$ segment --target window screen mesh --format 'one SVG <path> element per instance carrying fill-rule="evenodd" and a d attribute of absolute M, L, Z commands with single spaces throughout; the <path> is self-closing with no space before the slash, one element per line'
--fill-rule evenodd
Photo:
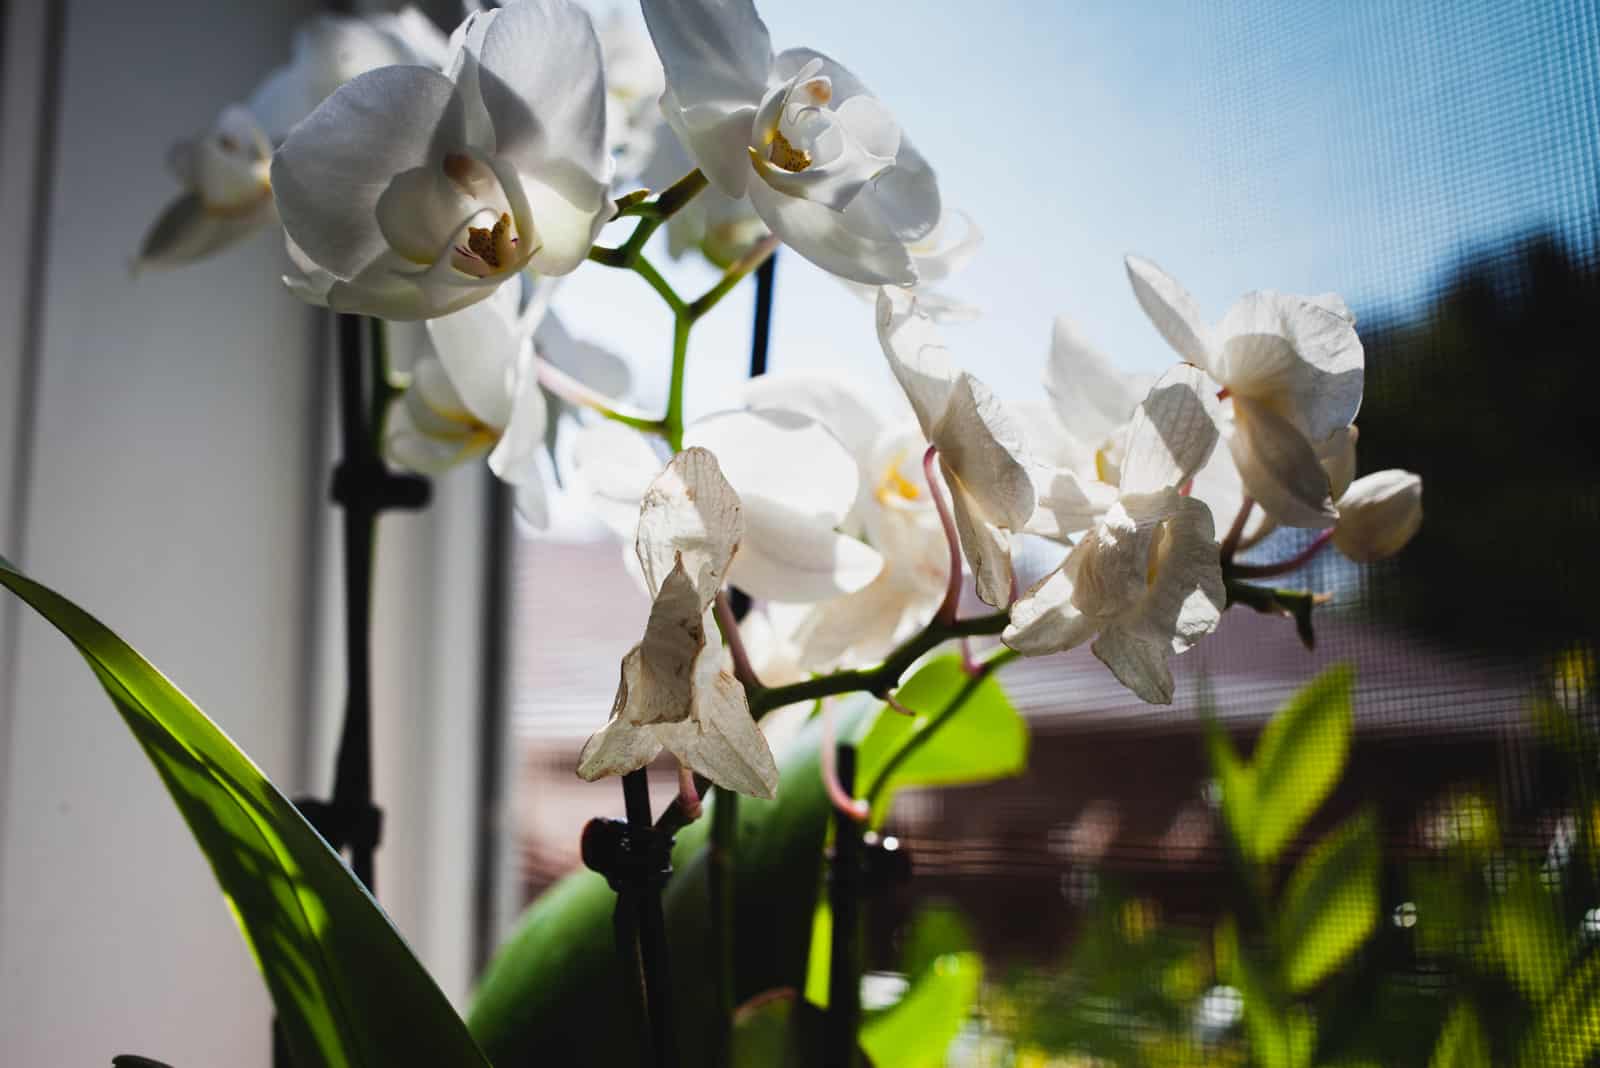
<path fill-rule="evenodd" d="M 1359 451 L 1361 472 L 1400 466 L 1423 475 L 1426 523 L 1399 559 L 1358 569 L 1330 552 L 1284 582 L 1333 595 L 1316 613 L 1316 649 L 1305 649 L 1286 620 L 1230 611 L 1221 631 L 1177 663 L 1179 700 L 1170 708 L 1143 706 L 1086 655 L 1019 663 L 1002 680 L 1034 731 L 1028 774 L 993 786 L 903 795 L 892 824 L 915 860 L 915 880 L 869 912 L 873 960 L 891 967 L 912 912 L 951 901 L 969 918 L 989 969 L 982 1018 L 953 1056 L 988 1064 L 985 1038 L 1023 1035 L 1055 1063 L 1247 1063 L 1219 1035 L 1240 1033 L 1235 990 L 1211 972 L 1218 919 L 1245 909 L 1219 834 L 1198 709 L 1206 703 L 1246 754 L 1269 716 L 1318 671 L 1344 661 L 1356 667 L 1354 745 L 1339 784 L 1286 855 L 1292 864 L 1317 837 L 1362 810 L 1375 814 L 1383 853 L 1379 928 L 1334 980 L 1342 996 L 1306 1001 L 1318 1014 L 1320 1062 L 1426 1065 L 1461 1000 L 1475 1004 L 1493 1063 L 1591 1063 L 1600 1033 L 1600 904 L 1594 678 L 1600 535 L 1600 425 L 1592 414 L 1600 363 L 1600 5 L 1583 1 L 1175 5 L 1159 17 L 1185 20 L 1201 59 L 1198 83 L 1171 86 L 1171 109 L 1208 133 L 1203 159 L 1184 161 L 1210 202 L 1204 258 L 1220 271 L 1270 285 L 1286 263 L 1342 292 L 1358 316 L 1369 363 Z M 567 748 L 529 742 L 525 778 L 543 783 L 520 828 L 531 893 L 571 862 L 565 833 L 593 807 L 566 799 Z M 584 595 L 584 569 L 615 570 L 611 547 L 532 548 L 524 562 L 528 599 Z M 543 715 L 588 723 L 610 701 L 610 667 L 570 693 L 540 689 Z M 565 655 L 554 647 L 519 666 L 525 694 L 559 675 Z M 1279 560 L 1307 545 L 1311 534 L 1282 530 L 1246 559 Z M 1537 1032 L 1571 998 L 1567 1023 Z M 617 644 L 608 633 L 600 660 L 614 663 Z"/>

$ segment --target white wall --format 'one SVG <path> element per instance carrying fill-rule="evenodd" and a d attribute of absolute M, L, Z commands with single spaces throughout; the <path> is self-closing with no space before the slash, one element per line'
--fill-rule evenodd
<path fill-rule="evenodd" d="M 326 506 L 325 361 L 320 319 L 279 287 L 279 241 L 268 233 L 199 267 L 130 279 L 126 265 L 151 219 L 174 190 L 162 164 L 169 140 L 200 127 L 286 55 L 292 23 L 312 2 L 220 5 L 204 0 L 80 0 L 68 5 L 48 240 L 30 245 L 26 223 L 38 212 L 32 178 L 46 0 L 11 0 L 5 39 L 0 218 L 9 242 L 0 275 L 0 552 L 97 613 L 172 677 L 286 790 L 326 792 L 342 688 L 336 603 L 339 563 Z M 0 618 L 0 1064 L 94 1066 L 125 1050 L 184 1065 L 266 1066 L 269 1002 L 202 857 L 129 733 L 64 640 L 7 600 Z M 379 884 L 397 922 L 456 999 L 465 994 L 477 690 L 475 671 L 482 486 L 464 471 L 442 489 L 450 511 L 385 520 L 380 542 L 377 791 L 389 814 Z M 44 271 L 37 390 L 24 391 L 23 307 L 31 274 Z M 29 411 L 32 430 L 20 455 L 11 439 Z M 15 455 L 28 458 L 20 481 L 10 478 Z"/>

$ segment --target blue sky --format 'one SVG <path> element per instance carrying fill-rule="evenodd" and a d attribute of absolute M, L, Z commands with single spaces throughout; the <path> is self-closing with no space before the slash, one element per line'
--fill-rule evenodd
<path fill-rule="evenodd" d="M 1008 398 L 1037 396 L 1053 316 L 1070 314 L 1119 364 L 1156 371 L 1172 360 L 1130 297 L 1120 259 L 1132 250 L 1154 259 L 1185 282 L 1213 315 L 1246 290 L 1339 291 L 1362 313 L 1407 308 L 1428 295 L 1462 251 L 1520 229 L 1548 227 L 1573 235 L 1589 222 L 1600 195 L 1593 130 L 1600 116 L 1594 5 L 1571 0 L 1541 4 L 1239 1 L 1228 5 L 936 0 L 912 5 L 866 0 L 760 4 L 777 49 L 805 44 L 830 53 L 871 85 L 938 170 L 946 203 L 966 210 L 986 232 L 986 248 L 951 288 L 986 309 L 982 320 L 950 330 L 956 356 Z M 852 375 L 885 395 L 891 387 L 865 305 L 792 254 L 780 263 L 772 366 Z M 587 268 L 568 282 L 558 304 L 577 330 L 628 354 L 639 374 L 641 400 L 660 396 L 669 325 L 637 280 Z M 747 289 L 697 327 L 691 365 L 691 411 L 719 408 L 747 358 L 750 293 Z M 692 293 L 713 276 L 690 265 L 673 272 Z"/>

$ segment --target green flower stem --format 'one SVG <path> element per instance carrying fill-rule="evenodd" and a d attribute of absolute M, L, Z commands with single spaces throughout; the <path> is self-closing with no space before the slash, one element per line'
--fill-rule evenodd
<path fill-rule="evenodd" d="M 683 400 L 689 334 L 694 321 L 681 312 L 675 317 L 672 362 L 670 376 L 667 410 L 662 422 L 662 433 L 674 453 L 681 451 L 684 427 Z"/>
<path fill-rule="evenodd" d="M 770 235 L 760 241 L 748 252 L 728 268 L 721 279 L 701 296 L 688 305 L 687 312 L 691 321 L 701 318 L 721 301 L 738 283 L 768 260 L 778 247 L 779 241 L 775 236 Z"/>
<path fill-rule="evenodd" d="M 962 687 L 943 709 L 910 735 L 882 767 L 863 797 L 869 807 L 874 805 L 896 771 L 919 749 L 956 715 L 976 690 L 995 670 L 1021 655 L 1009 648 L 1003 648 L 982 662 L 978 669 L 970 675 Z"/>
<path fill-rule="evenodd" d="M 1008 621 L 1008 613 L 1002 612 L 946 623 L 936 620 L 895 650 L 877 668 L 842 671 L 782 686 L 759 688 L 749 693 L 749 701 L 753 716 L 758 720 L 767 712 L 786 705 L 854 692 L 866 692 L 882 698 L 896 687 L 905 671 L 924 654 L 946 641 L 957 638 L 1001 633 Z"/>

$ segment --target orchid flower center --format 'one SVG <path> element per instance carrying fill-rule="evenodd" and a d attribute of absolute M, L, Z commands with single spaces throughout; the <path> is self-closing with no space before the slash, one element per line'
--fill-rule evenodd
<path fill-rule="evenodd" d="M 795 148 L 780 131 L 774 131 L 768 158 L 777 166 L 792 173 L 802 172 L 811 166 L 812 158 L 809 152 Z"/>
<path fill-rule="evenodd" d="M 467 225 L 464 229 L 464 237 L 453 245 L 451 264 L 463 273 L 479 278 L 488 277 L 517 264 L 520 238 L 504 192 L 493 170 L 473 157 L 458 153 L 444 155 L 440 165 L 442 172 L 468 202 L 477 202 L 484 214 L 493 212 L 495 221 L 489 226 Z"/>
<path fill-rule="evenodd" d="M 818 139 L 831 128 L 835 120 L 828 106 L 833 97 L 832 83 L 825 75 L 803 80 L 791 87 L 784 99 L 775 124 L 767 132 L 767 156 L 773 165 L 791 173 L 802 173 L 813 165 Z"/>
<path fill-rule="evenodd" d="M 874 491 L 874 498 L 883 506 L 900 505 L 904 502 L 919 502 L 923 495 L 921 487 L 903 473 L 902 466 L 908 454 L 901 453 L 896 455 L 884 469 L 877 482 Z"/>

